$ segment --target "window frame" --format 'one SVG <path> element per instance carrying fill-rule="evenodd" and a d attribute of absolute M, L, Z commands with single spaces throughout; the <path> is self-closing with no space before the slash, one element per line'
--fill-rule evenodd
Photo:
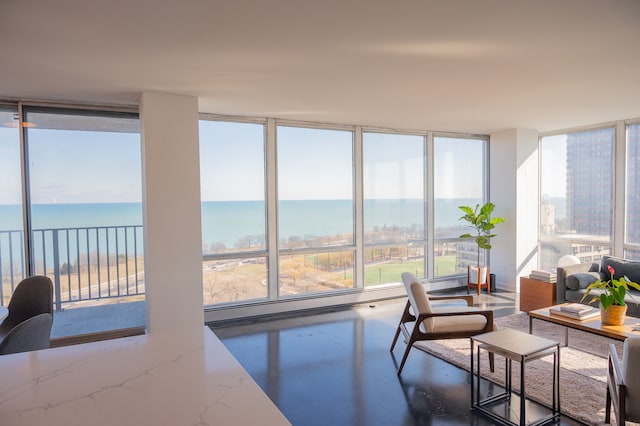
<path fill-rule="evenodd" d="M 276 178 L 275 185 L 272 192 L 276 195 L 275 205 L 276 211 L 279 211 L 280 200 L 278 192 L 279 188 L 277 182 L 279 178 L 278 171 L 278 128 L 282 127 L 326 131 L 334 131 L 351 133 L 351 164 L 352 186 L 351 190 L 353 235 L 351 244 L 297 248 L 280 248 L 279 220 L 277 220 L 276 241 L 277 249 L 275 269 L 277 273 L 275 279 L 277 287 L 276 291 L 277 299 L 282 300 L 329 295 L 353 291 L 362 288 L 360 274 L 356 268 L 358 264 L 355 260 L 358 256 L 357 237 L 359 228 L 356 205 L 358 204 L 356 186 L 361 185 L 361 181 L 356 174 L 356 155 L 357 150 L 356 126 L 338 125 L 333 125 L 318 123 L 297 122 L 285 120 L 274 120 L 274 137 L 272 142 L 275 146 L 275 157 L 269 163 L 274 166 L 273 172 Z M 354 258 L 353 267 L 353 281 L 352 286 L 339 289 L 327 290 L 320 292 L 306 292 L 302 294 L 282 294 L 280 278 L 281 268 L 280 256 L 287 256 L 311 254 L 327 254 L 336 253 L 340 254 L 349 251 Z M 277 219 L 280 214 L 276 213 Z"/>
<path fill-rule="evenodd" d="M 422 238 L 411 240 L 411 244 L 416 244 L 417 249 L 423 251 L 422 262 L 423 277 L 427 276 L 430 269 L 428 265 L 429 228 L 428 227 L 428 207 L 429 203 L 427 198 L 429 169 L 428 166 L 428 134 L 415 132 L 397 131 L 386 129 L 374 129 L 368 128 L 362 130 L 361 134 L 362 142 L 362 151 L 361 155 L 358 159 L 362 164 L 362 177 L 363 193 L 361 199 L 363 204 L 362 215 L 363 226 L 362 227 L 362 262 L 363 266 L 362 273 L 362 288 L 373 288 L 393 284 L 397 282 L 387 282 L 376 284 L 366 284 L 367 267 L 366 256 L 369 251 L 382 250 L 388 248 L 389 244 L 385 244 L 380 242 L 368 243 L 364 240 L 364 234 L 366 230 L 364 227 L 364 220 L 367 213 L 364 204 L 366 200 L 364 192 L 364 170 L 366 158 L 365 157 L 365 134 L 394 136 L 405 137 L 418 137 L 422 139 L 421 143 L 422 147 L 421 160 L 422 189 L 421 194 L 422 228 Z"/>
<path fill-rule="evenodd" d="M 544 244 L 567 244 L 571 252 L 566 254 L 574 254 L 587 253 L 585 259 L 599 260 L 602 255 L 620 255 L 620 251 L 617 247 L 620 242 L 619 235 L 624 221 L 619 214 L 624 214 L 624 210 L 621 206 L 621 198 L 625 198 L 624 191 L 619 189 L 625 180 L 620 174 L 625 172 L 625 167 L 619 167 L 625 160 L 619 155 L 624 152 L 624 140 L 620 141 L 620 127 L 619 122 L 608 122 L 549 132 L 540 132 L 538 136 L 538 149 L 540 153 L 538 157 L 539 182 L 538 207 L 538 268 L 555 268 L 555 264 L 547 264 L 542 253 Z M 611 226 L 611 233 L 607 240 L 598 236 L 575 237 L 570 233 L 565 233 L 559 236 L 553 236 L 543 235 L 539 220 L 543 217 L 542 205 L 543 195 L 542 181 L 543 163 L 542 152 L 542 139 L 549 137 L 600 130 L 613 129 L 612 178 L 613 186 Z M 584 250 L 591 245 L 592 250 Z"/>
<path fill-rule="evenodd" d="M 266 267 L 266 278 L 268 282 L 266 296 L 260 298 L 244 299 L 239 302 L 226 301 L 210 304 L 204 304 L 204 309 L 258 303 L 277 299 L 270 278 L 271 260 L 270 249 L 270 235 L 274 233 L 269 226 L 271 216 L 273 209 L 272 204 L 269 199 L 269 166 L 270 160 L 268 152 L 269 150 L 269 120 L 263 119 L 244 117 L 232 117 L 223 115 L 199 113 L 199 122 L 204 121 L 263 125 L 263 136 L 264 156 L 263 160 L 264 168 L 264 186 L 263 191 L 265 206 L 265 248 L 262 250 L 231 251 L 223 253 L 214 253 L 202 254 L 202 263 L 211 261 L 246 260 L 256 258 L 264 258 Z"/>
<path fill-rule="evenodd" d="M 429 254 L 432 264 L 431 273 L 427 278 L 434 279 L 446 279 L 452 276 L 464 276 L 466 281 L 467 272 L 466 267 L 469 263 L 473 267 L 477 262 L 477 250 L 475 242 L 457 237 L 436 237 L 435 208 L 435 190 L 431 194 L 432 206 L 430 212 L 431 228 L 433 237 L 432 238 L 431 250 Z M 482 192 L 481 201 L 482 205 L 489 200 L 489 160 L 490 140 L 490 136 L 445 133 L 441 132 L 434 132 L 431 143 L 431 172 L 430 176 L 432 188 L 435 184 L 435 169 L 434 165 L 437 160 L 435 157 L 435 139 L 440 138 L 469 140 L 476 140 L 482 142 L 482 181 L 481 188 Z M 437 244 L 455 244 L 456 248 L 456 252 L 461 251 L 462 257 L 456 257 L 456 269 L 458 270 L 456 274 L 439 276 L 436 275 L 435 256 Z M 481 261 L 490 265 L 490 251 L 485 250 L 481 250 Z M 460 217 L 463 213 L 460 210 Z"/>
<path fill-rule="evenodd" d="M 76 117 L 89 117 L 100 123 L 96 128 L 90 120 L 87 132 L 105 131 L 109 133 L 129 133 L 137 135 L 137 152 L 141 152 L 142 143 L 139 112 L 137 107 L 130 107 L 32 101 L 18 101 L 14 102 L 0 102 L 1 107 L 15 108 L 19 123 L 21 190 L 21 219 L 24 227 L 20 254 L 24 264 L 22 278 L 39 274 L 47 274 L 54 283 L 54 309 L 59 312 L 66 303 L 74 305 L 80 302 L 79 308 L 85 303 L 89 309 L 98 307 L 101 299 L 126 297 L 126 302 L 136 302 L 139 295 L 146 297 L 144 285 L 144 266 L 139 257 L 143 256 L 143 228 L 142 207 L 139 225 L 72 225 L 61 228 L 56 227 L 33 230 L 33 207 L 38 203 L 32 203 L 32 183 L 29 138 L 29 114 L 39 114 L 52 126 L 47 128 L 64 130 L 84 130 L 82 120 L 79 128 L 69 127 L 65 120 L 72 120 Z M 35 231 L 52 234 L 59 233 L 62 250 L 54 250 L 59 253 L 59 259 L 43 259 L 42 264 L 50 264 L 43 273 L 36 263 L 36 249 L 44 251 L 44 242 L 35 243 Z M 124 330 L 144 329 L 144 324 L 138 324 L 133 314 L 133 322 L 108 325 L 104 330 L 100 325 L 97 330 L 86 330 L 91 333 L 111 333 L 120 334 Z M 139 201 L 118 201 L 113 202 L 143 204 L 142 173 L 136 173 L 141 192 Z M 112 241 L 112 252 L 95 241 L 102 238 Z M 74 340 L 73 330 L 52 337 Z M 103 129 L 101 119 L 114 126 Z M 97 259 L 105 255 L 108 262 L 94 261 L 93 256 Z M 125 126 L 117 126 L 119 117 L 125 120 Z M 70 255 L 77 256 L 72 269 Z M 61 287 L 67 292 L 66 296 L 61 298 Z M 103 201 L 87 201 L 93 206 Z M 109 289 L 103 293 L 99 290 L 104 285 Z M 142 169 L 142 161 L 137 161 L 136 165 Z M 80 202 L 66 201 L 70 204 L 84 204 Z M 121 267 L 121 256 L 127 259 Z M 104 275 L 100 278 L 101 268 L 105 268 Z M 113 267 L 109 259 L 117 261 Z M 74 249 L 70 251 L 70 244 L 75 244 Z M 85 267 L 86 272 L 78 272 Z M 66 118 L 56 119 L 58 115 Z M 76 275 L 72 280 L 70 273 Z M 106 278 L 115 274 L 115 278 Z M 78 292 L 74 297 L 71 292 Z M 117 120 L 109 123 L 109 119 Z"/>
<path fill-rule="evenodd" d="M 206 306 L 204 310 L 214 310 L 231 306 L 249 306 L 257 304 L 309 299 L 336 296 L 364 291 L 374 291 L 379 288 L 401 286 L 400 279 L 396 282 L 374 286 L 364 286 L 364 254 L 368 246 L 364 242 L 363 150 L 363 136 L 366 132 L 417 136 L 424 137 L 424 188 L 425 246 L 424 253 L 426 273 L 424 278 L 432 282 L 440 282 L 455 286 L 466 276 L 466 272 L 434 277 L 434 248 L 433 193 L 433 141 L 434 137 L 476 139 L 483 142 L 482 156 L 483 166 L 482 186 L 483 190 L 483 201 L 489 199 L 488 182 L 490 139 L 489 135 L 442 132 L 401 130 L 369 126 L 347 125 L 272 118 L 242 117 L 226 115 L 200 113 L 199 120 L 227 121 L 266 124 L 266 153 L 267 245 L 268 279 L 269 297 L 265 300 L 253 300 L 242 303 L 226 303 Z M 353 244 L 336 246 L 295 249 L 281 248 L 278 235 L 277 156 L 277 126 L 294 127 L 309 129 L 347 131 L 353 133 L 353 168 L 353 191 L 354 239 Z M 281 295 L 279 291 L 279 256 L 297 253 L 337 253 L 346 250 L 352 251 L 354 256 L 354 286 L 348 288 L 297 295 Z M 211 258 L 246 258 L 264 254 L 261 252 L 244 252 L 236 254 L 211 255 Z"/>

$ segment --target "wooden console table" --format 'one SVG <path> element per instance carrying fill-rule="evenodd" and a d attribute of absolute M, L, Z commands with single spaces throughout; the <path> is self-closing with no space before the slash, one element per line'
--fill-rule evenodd
<path fill-rule="evenodd" d="M 536 280 L 525 277 L 520 277 L 520 310 L 526 312 L 555 305 L 556 303 L 556 282 L 551 283 L 543 281 Z"/>

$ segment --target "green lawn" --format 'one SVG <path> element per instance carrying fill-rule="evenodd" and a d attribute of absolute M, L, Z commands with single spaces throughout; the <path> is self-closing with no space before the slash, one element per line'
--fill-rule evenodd
<path fill-rule="evenodd" d="M 423 267 L 423 262 L 419 260 L 400 263 L 385 263 L 369 266 L 365 268 L 365 285 L 374 285 L 382 283 L 396 282 L 400 281 L 402 272 L 410 272 L 420 276 L 424 274 Z"/>
<path fill-rule="evenodd" d="M 365 268 L 365 286 L 370 285 L 374 285 L 383 283 L 398 282 L 403 272 L 411 272 L 418 276 L 424 276 L 422 259 L 399 263 L 383 263 L 369 266 Z M 436 268 L 436 276 L 455 274 L 455 270 L 456 258 L 454 254 L 450 256 L 442 256 L 436 257 L 435 270 Z"/>
<path fill-rule="evenodd" d="M 450 255 L 448 256 L 439 256 L 435 258 L 435 276 L 440 276 L 456 274 L 456 255 Z"/>

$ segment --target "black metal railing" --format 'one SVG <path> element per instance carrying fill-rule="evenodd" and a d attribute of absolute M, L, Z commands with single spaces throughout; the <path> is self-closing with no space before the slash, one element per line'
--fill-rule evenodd
<path fill-rule="evenodd" d="M 54 283 L 54 301 L 56 310 L 61 310 L 64 303 L 114 298 L 144 294 L 143 239 L 141 225 L 36 229 L 31 232 L 31 262 L 33 275 L 48 275 Z M 0 231 L 0 304 L 6 305 L 16 285 L 26 276 L 23 232 L 18 230 Z"/>

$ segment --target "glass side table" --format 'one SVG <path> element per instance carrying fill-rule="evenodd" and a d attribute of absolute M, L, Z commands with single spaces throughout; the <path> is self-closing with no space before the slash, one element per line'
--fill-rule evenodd
<path fill-rule="evenodd" d="M 511 329 L 504 329 L 471 337 L 471 407 L 499 424 L 506 425 L 532 425 L 539 426 L 556 422 L 560 417 L 559 373 L 560 365 L 560 343 L 552 340 Z M 551 413 L 531 423 L 526 423 L 525 367 L 528 361 L 544 357 L 553 354 L 552 402 Z M 480 366 L 480 354 L 483 349 L 505 358 L 505 391 L 501 393 L 481 399 L 480 392 L 481 371 Z M 499 403 L 506 403 L 510 406 L 512 391 L 512 361 L 520 362 L 520 399 L 519 422 L 514 422 L 511 417 L 502 416 L 490 408 Z M 474 364 L 474 353 L 478 358 Z"/>

